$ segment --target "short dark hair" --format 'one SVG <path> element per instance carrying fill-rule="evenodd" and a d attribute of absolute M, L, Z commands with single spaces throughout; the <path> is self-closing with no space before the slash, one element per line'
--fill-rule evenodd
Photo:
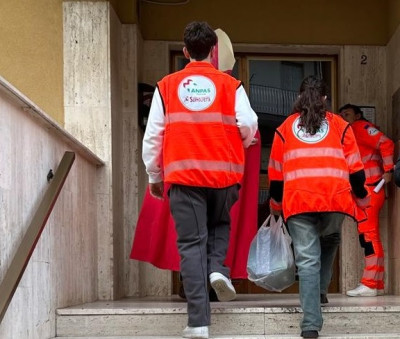
<path fill-rule="evenodd" d="M 364 119 L 363 112 L 359 106 L 352 104 L 348 103 L 339 108 L 339 112 L 341 113 L 343 111 L 347 109 L 354 109 L 352 110 L 356 113 L 354 114 L 360 114 L 362 119 L 363 117 Z"/>
<path fill-rule="evenodd" d="M 217 35 L 208 23 L 206 22 L 193 21 L 187 25 L 184 31 L 184 43 L 188 51 L 191 58 L 197 61 L 204 60 L 209 54 L 211 50 L 217 43 Z"/>

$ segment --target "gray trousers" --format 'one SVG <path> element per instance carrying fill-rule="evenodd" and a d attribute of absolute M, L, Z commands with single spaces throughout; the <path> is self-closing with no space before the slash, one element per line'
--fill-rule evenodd
<path fill-rule="evenodd" d="M 169 193 L 171 213 L 176 224 L 178 250 L 181 258 L 181 275 L 187 301 L 188 319 L 188 326 L 195 327 L 210 325 L 210 305 L 208 291 L 208 277 L 211 272 L 218 272 L 229 277 L 230 271 L 224 264 L 229 242 L 230 226 L 230 209 L 237 200 L 239 192 L 239 184 L 220 189 L 184 186 L 173 184 L 170 188 Z"/>

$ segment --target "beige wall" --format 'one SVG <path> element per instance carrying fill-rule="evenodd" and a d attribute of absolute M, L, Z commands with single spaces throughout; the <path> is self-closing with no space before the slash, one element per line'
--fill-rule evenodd
<path fill-rule="evenodd" d="M 388 118 L 388 122 L 392 128 L 389 131 L 389 135 L 393 137 L 396 144 L 396 150 L 395 161 L 400 154 L 400 118 L 400 107 L 398 99 L 395 107 L 392 106 L 394 94 L 399 91 L 400 87 L 400 27 L 395 32 L 387 47 L 387 59 L 388 79 L 387 84 Z M 392 182 L 389 192 L 390 193 L 389 206 L 390 229 L 389 229 L 391 241 L 391 250 L 389 256 L 390 267 L 393 273 L 392 278 L 393 293 L 400 294 L 400 246 L 398 245 L 400 242 L 400 188 L 397 188 Z"/>
<path fill-rule="evenodd" d="M 98 293 L 99 299 L 117 299 L 125 295 L 139 295 L 139 264 L 129 259 L 134 228 L 146 180 L 144 176 L 140 158 L 141 140 L 143 136 L 138 127 L 137 105 L 138 57 L 141 37 L 136 25 L 125 25 L 121 23 L 114 10 L 107 2 L 90 2 L 64 1 L 64 31 L 65 127 L 97 154 L 100 154 L 106 165 L 101 172 L 101 185 L 99 189 L 98 256 Z"/>
<path fill-rule="evenodd" d="M 136 0 L 109 0 L 122 23 L 139 23 L 144 40 L 164 40 L 181 41 L 182 31 L 188 21 L 196 19 L 208 20 L 213 26 L 222 28 L 228 32 L 233 42 L 240 43 L 318 44 L 377 45 L 386 45 L 400 21 L 399 0 L 377 0 L 353 1 L 340 0 L 332 1 L 310 0 L 303 2 L 293 0 L 271 1 L 255 1 L 243 11 L 243 3 L 239 1 L 219 0 L 190 1 L 187 5 L 177 6 L 154 5 Z M 63 37 L 62 0 L 13 1 L 3 0 L 0 4 L 0 44 L 2 48 L 0 55 L 0 74 L 40 106 L 60 124 L 64 124 L 63 95 Z"/>
<path fill-rule="evenodd" d="M 60 128 L 43 112 L 23 109 L 27 106 L 35 107 L 34 103 L 22 101 L 5 89 L 0 78 L 0 223 L 0 281 L 2 281 L 21 241 L 48 188 L 47 175 L 50 168 L 55 172 L 66 150 L 75 152 L 76 158 L 20 282 L 3 320 L 0 325 L 0 338 L 42 339 L 55 337 L 55 325 L 56 309 L 97 300 L 97 226 L 95 193 L 98 167 L 102 162 L 66 132 Z"/>
<path fill-rule="evenodd" d="M 5 78 L 61 124 L 63 123 L 63 79 L 62 70 L 63 55 L 62 51 L 63 39 L 62 0 L 44 0 L 26 1 L 18 0 L 14 1 L 4 0 L 0 2 L 0 44 L 1 48 L 0 59 L 0 75 Z"/>
<path fill-rule="evenodd" d="M 292 0 L 270 1 L 252 1 L 247 3 L 237 0 L 208 0 L 196 1 L 192 0 L 188 4 L 175 6 L 157 5 L 144 2 L 140 2 L 139 20 L 144 40 L 181 40 L 183 30 L 186 24 L 193 20 L 206 20 L 215 28 L 221 28 L 227 31 L 233 42 L 238 43 L 289 44 L 307 44 L 386 45 L 388 39 L 387 0 L 370 0 L 358 1 L 338 0 L 332 1 L 322 0 L 312 0 L 302 1 Z M 393 19 L 393 25 L 397 22 Z"/>
<path fill-rule="evenodd" d="M 388 0 L 388 14 L 389 18 L 388 23 L 389 23 L 388 32 L 389 36 L 391 39 L 393 35 L 396 31 L 399 25 L 400 21 L 400 1 L 396 0 Z"/>
<path fill-rule="evenodd" d="M 64 0 L 38 0 L 32 1 L 14 0 L 1 0 L 0 5 L 0 44 L 2 52 L 0 54 L 0 74 L 51 116 L 60 124 L 64 125 L 63 90 L 63 9 L 62 4 Z M 110 0 L 123 22 L 133 23 L 137 21 L 136 0 Z M 93 0 L 97 1 L 109 1 L 107 0 Z"/>
<path fill-rule="evenodd" d="M 387 108 L 386 91 L 387 74 L 386 67 L 386 47 L 382 46 L 344 46 L 340 55 L 339 62 L 339 105 L 341 106 L 349 102 L 357 105 L 376 106 L 376 123 L 386 134 L 388 127 L 387 120 L 388 112 Z M 358 283 L 361 276 L 364 265 L 364 254 L 359 244 L 357 228 L 354 222 L 346 220 L 343 229 L 341 258 L 342 265 L 341 284 L 344 291 L 354 288 Z M 386 202 L 380 215 L 380 231 L 385 254 L 386 280 L 386 292 L 390 289 L 388 264 L 389 244 L 388 233 L 390 228 L 390 224 L 388 218 L 388 203 Z M 361 55 L 366 56 L 366 63 L 361 63 Z"/>

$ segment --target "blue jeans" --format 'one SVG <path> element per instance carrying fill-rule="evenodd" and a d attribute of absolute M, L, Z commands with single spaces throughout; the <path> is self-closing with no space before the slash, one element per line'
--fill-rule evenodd
<path fill-rule="evenodd" d="M 306 213 L 290 217 L 287 222 L 290 235 L 292 238 L 295 256 L 295 262 L 298 269 L 300 301 L 303 312 L 303 317 L 300 326 L 303 331 L 312 330 L 320 331 L 323 323 L 320 301 L 320 293 L 326 293 L 332 276 L 332 267 L 340 240 L 341 226 L 344 218 L 344 214 L 329 212 L 323 213 Z"/>

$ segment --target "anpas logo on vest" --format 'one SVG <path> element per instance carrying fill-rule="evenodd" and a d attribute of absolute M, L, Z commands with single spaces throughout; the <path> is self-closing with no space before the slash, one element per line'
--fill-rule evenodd
<path fill-rule="evenodd" d="M 373 127 L 369 127 L 367 130 L 368 134 L 372 136 L 373 136 L 379 133 L 379 130 Z"/>
<path fill-rule="evenodd" d="M 216 95 L 216 89 L 214 84 L 208 77 L 195 75 L 193 76 L 187 77 L 180 82 L 178 89 L 178 95 L 179 99 L 184 106 L 188 109 L 192 111 L 200 111 L 205 109 L 212 105 L 215 99 Z"/>
<path fill-rule="evenodd" d="M 298 117 L 294 122 L 292 126 L 292 130 L 297 139 L 306 143 L 313 144 L 313 143 L 317 143 L 323 140 L 328 134 L 329 130 L 329 126 L 326 120 L 323 121 L 321 125 L 319 130 L 314 135 L 310 135 L 312 134 L 306 132 L 301 126 L 299 126 L 300 121 L 300 117 Z"/>

